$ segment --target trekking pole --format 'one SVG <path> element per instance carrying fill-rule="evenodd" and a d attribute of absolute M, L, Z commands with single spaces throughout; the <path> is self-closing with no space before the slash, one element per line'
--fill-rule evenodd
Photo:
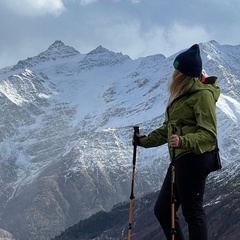
<path fill-rule="evenodd" d="M 174 192 L 175 176 L 175 149 L 173 146 L 173 151 L 171 167 L 171 236 L 172 236 L 171 240 L 175 240 L 175 235 L 176 231 L 175 228 L 175 203 L 176 201 Z M 176 134 L 176 126 L 173 124 L 171 125 L 172 129 L 172 134 Z"/>
<path fill-rule="evenodd" d="M 131 191 L 130 200 L 129 217 L 128 234 L 128 240 L 132 239 L 131 238 L 132 222 L 133 216 L 132 215 L 133 209 L 133 201 L 135 197 L 134 196 L 134 184 L 135 168 L 136 160 L 137 142 L 137 138 L 136 134 L 139 134 L 139 127 L 137 126 L 132 127 L 134 128 L 133 146 L 134 146 L 133 150 L 133 154 L 132 171 L 132 176 Z"/>

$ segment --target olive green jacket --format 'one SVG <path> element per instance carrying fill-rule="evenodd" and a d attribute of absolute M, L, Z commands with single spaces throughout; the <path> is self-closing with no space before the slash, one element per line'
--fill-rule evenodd
<path fill-rule="evenodd" d="M 175 153 L 176 159 L 183 154 L 192 152 L 196 154 L 201 154 L 205 152 L 208 152 L 214 149 L 216 145 L 217 134 L 216 105 L 218 99 L 220 94 L 220 88 L 215 83 L 217 77 L 212 77 L 212 84 L 204 84 L 197 78 L 193 78 L 184 94 L 181 95 L 174 100 L 167 106 L 165 114 L 165 120 L 162 126 L 152 132 L 147 136 L 140 138 L 140 146 L 147 148 L 160 146 L 168 142 L 169 152 L 172 159 L 172 149 L 169 144 L 169 138 L 172 134 L 172 123 L 176 126 L 177 131 L 176 133 L 180 138 L 181 142 L 181 146 L 175 149 Z"/>

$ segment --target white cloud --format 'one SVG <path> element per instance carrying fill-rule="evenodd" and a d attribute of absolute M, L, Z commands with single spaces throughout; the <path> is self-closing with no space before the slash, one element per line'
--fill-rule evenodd
<path fill-rule="evenodd" d="M 140 0 L 131 0 L 132 3 L 140 3 L 142 1 Z"/>
<path fill-rule="evenodd" d="M 171 47 L 174 53 L 182 49 L 190 47 L 190 45 L 201 42 L 209 41 L 209 38 L 211 41 L 211 37 L 207 32 L 202 26 L 196 25 L 187 26 L 182 24 L 176 23 L 174 23 L 171 28 L 169 28 L 166 32 L 165 42 L 166 46 L 170 51 Z"/>
<path fill-rule="evenodd" d="M 240 35 L 239 26 L 240 16 L 239 14 L 240 0 L 228 0 L 235 3 L 230 5 L 227 0 L 223 0 L 223 4 L 215 0 L 201 0 L 197 3 L 193 1 L 187 0 L 185 6 L 178 1 L 166 1 L 153 0 L 149 1 L 135 0 L 0 0 L 0 11 L 1 19 L 0 30 L 1 34 L 0 45 L 0 62 L 2 62 L 2 66 L 7 65 L 14 64 L 19 60 L 28 57 L 36 55 L 43 51 L 53 42 L 58 39 L 62 40 L 65 43 L 74 47 L 82 53 L 86 53 L 99 45 L 101 45 L 113 51 L 127 54 L 134 59 L 158 53 L 162 53 L 167 57 L 179 51 L 190 47 L 191 44 L 215 40 L 221 44 L 239 44 Z M 29 19 L 25 16 L 44 16 L 40 22 L 38 18 Z M 59 16 L 54 18 L 45 15 Z M 172 6 L 173 2 L 176 6 L 173 10 Z M 216 11 L 219 14 L 212 14 Z M 64 14 L 60 14 L 65 10 Z"/>
<path fill-rule="evenodd" d="M 19 1 L 13 0 L 5 0 L 1 2 L 12 11 L 16 13 L 22 15 L 33 16 L 38 16 L 46 14 L 51 14 L 57 16 L 61 14 L 65 9 L 64 5 L 62 1 L 63 0 L 17 0 Z"/>
<path fill-rule="evenodd" d="M 114 51 L 120 51 L 131 56 L 133 59 L 145 56 L 159 53 L 163 54 L 167 57 L 183 49 L 188 48 L 193 44 L 208 41 L 211 39 L 204 28 L 198 25 L 192 26 L 187 26 L 182 24 L 176 23 L 171 26 L 161 26 L 156 24 L 147 29 L 142 29 L 141 22 L 136 20 L 132 20 L 128 23 L 122 22 L 118 22 L 114 24 L 111 24 L 107 22 L 101 26 L 98 26 L 98 28 L 95 32 L 97 36 L 102 36 L 99 38 L 99 42 L 103 42 L 105 47 Z"/>
<path fill-rule="evenodd" d="M 80 4 L 84 6 L 92 3 L 98 1 L 96 0 L 79 0 Z"/>

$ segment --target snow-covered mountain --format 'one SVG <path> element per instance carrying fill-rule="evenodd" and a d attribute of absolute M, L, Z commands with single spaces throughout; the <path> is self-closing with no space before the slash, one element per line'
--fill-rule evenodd
<path fill-rule="evenodd" d="M 172 63 L 176 54 L 167 58 L 160 54 L 134 60 L 121 53 L 115 53 L 100 46 L 87 54 L 81 54 L 72 47 L 66 45 L 60 41 L 56 41 L 44 52 L 34 57 L 19 61 L 14 67 L 0 69 L 0 98 L 1 104 L 0 139 L 0 228 L 12 233 L 19 240 L 46 240 L 58 234 L 66 228 L 102 209 L 109 211 L 114 204 L 129 200 L 132 165 L 132 153 L 131 138 L 134 125 L 139 124 L 141 133 L 146 134 L 162 124 L 167 98 L 167 85 L 173 69 Z M 200 44 L 205 74 L 218 76 L 218 84 L 223 90 L 217 105 L 219 143 L 224 169 L 211 179 L 216 182 L 219 177 L 227 176 L 230 185 L 231 177 L 239 168 L 239 149 L 240 93 L 240 46 L 219 45 L 215 40 Z M 135 183 L 135 196 L 140 197 L 144 194 L 158 189 L 169 162 L 167 148 L 164 146 L 157 149 L 138 149 Z"/>

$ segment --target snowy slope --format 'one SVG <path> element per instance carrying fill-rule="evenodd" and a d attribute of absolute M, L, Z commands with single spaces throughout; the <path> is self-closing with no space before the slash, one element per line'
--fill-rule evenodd
<path fill-rule="evenodd" d="M 19 62 L 11 68 L 0 69 L 0 99 L 1 103 L 0 138 L 0 178 L 1 184 L 0 203 L 0 225 L 19 239 L 48 239 L 81 219 L 88 217 L 100 209 L 109 210 L 116 203 L 128 200 L 130 192 L 130 181 L 132 166 L 132 148 L 131 144 L 132 126 L 139 123 L 141 133 L 146 134 L 162 124 L 167 98 L 167 85 L 172 73 L 172 63 L 176 54 L 167 58 L 160 54 L 134 60 L 121 53 L 115 53 L 100 46 L 87 54 L 81 54 L 73 48 L 65 45 L 60 41 L 56 41 L 43 53 Z M 215 40 L 200 45 L 206 74 L 219 76 L 218 82 L 222 91 L 217 107 L 219 142 L 224 168 L 214 179 L 220 178 L 224 174 L 230 175 L 239 168 L 239 130 L 240 108 L 239 90 L 240 76 L 239 46 L 219 45 Z M 136 174 L 136 198 L 148 192 L 157 190 L 164 176 L 168 162 L 167 148 L 164 146 L 157 149 L 139 149 L 138 154 Z"/>

